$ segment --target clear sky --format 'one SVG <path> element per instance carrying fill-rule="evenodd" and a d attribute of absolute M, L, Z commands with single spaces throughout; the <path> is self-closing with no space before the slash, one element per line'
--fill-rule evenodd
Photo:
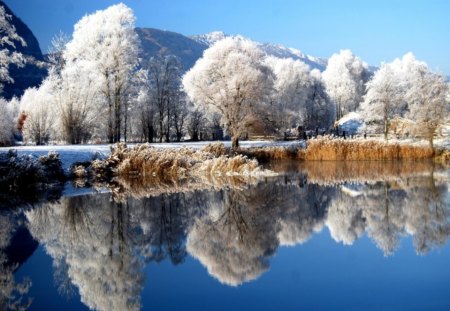
<path fill-rule="evenodd" d="M 371 65 L 377 65 L 383 61 L 390 61 L 410 51 L 419 59 L 427 62 L 432 69 L 450 75 L 450 0 L 277 0 L 146 0 L 124 0 L 123 2 L 134 10 L 137 19 L 136 26 L 164 29 L 188 35 L 206 33 L 211 31 L 220 30 L 228 34 L 241 34 L 256 41 L 276 43 L 299 49 L 308 54 L 315 56 L 328 57 L 344 48 L 348 48 Z M 119 2 L 111 0 L 4 0 L 7 5 L 28 25 L 37 37 L 43 51 L 47 51 L 51 38 L 61 30 L 69 34 L 73 32 L 73 26 L 83 15 Z"/>

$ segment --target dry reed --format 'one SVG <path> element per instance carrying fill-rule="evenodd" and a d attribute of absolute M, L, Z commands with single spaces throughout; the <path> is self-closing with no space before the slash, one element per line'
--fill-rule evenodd
<path fill-rule="evenodd" d="M 266 175 L 272 173 L 261 168 L 256 160 L 251 160 L 244 156 L 238 155 L 233 157 L 224 155 L 227 152 L 223 144 L 214 144 L 206 147 L 201 150 L 194 150 L 189 148 L 171 149 L 154 148 L 147 144 L 137 146 L 133 148 L 129 148 L 124 144 L 117 144 L 112 149 L 111 155 L 107 159 L 93 161 L 92 167 L 95 176 L 124 176 L 145 179 L 156 177 L 162 180 L 169 180 L 187 178 L 195 178 L 207 175 L 218 176 L 224 175 L 229 176 L 247 176 Z"/>
<path fill-rule="evenodd" d="M 423 146 L 411 145 L 394 142 L 386 142 L 375 140 L 347 140 L 328 137 L 322 137 L 320 138 L 312 139 L 308 141 L 308 145 L 305 151 L 305 160 L 319 161 L 324 160 L 338 161 L 347 160 L 420 160 L 433 158 L 434 152 L 432 148 Z"/>
<path fill-rule="evenodd" d="M 290 147 L 261 147 L 241 149 L 238 152 L 248 157 L 258 159 L 256 160 L 266 162 L 272 160 L 278 160 L 295 159 L 304 160 L 304 150 L 300 147 L 294 147 L 288 146 Z"/>

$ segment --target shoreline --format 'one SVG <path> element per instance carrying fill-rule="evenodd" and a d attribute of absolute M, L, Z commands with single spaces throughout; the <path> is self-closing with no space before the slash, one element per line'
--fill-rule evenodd
<path fill-rule="evenodd" d="M 8 191 L 15 188 L 25 188 L 33 184 L 51 184 L 74 180 L 81 178 L 89 180 L 106 180 L 119 176 L 125 176 L 144 180 L 155 177 L 162 179 L 178 179 L 226 176 L 236 176 L 242 178 L 258 176 L 269 176 L 271 172 L 263 169 L 261 164 L 284 160 L 293 160 L 301 163 L 329 161 L 402 162 L 420 162 L 427 161 L 436 162 L 447 166 L 450 162 L 450 148 L 438 147 L 434 150 L 421 143 L 412 144 L 396 141 L 387 143 L 376 140 L 349 139 L 345 140 L 322 137 L 306 141 L 269 141 L 243 142 L 241 147 L 235 152 L 231 152 L 230 142 L 213 142 L 166 144 L 135 144 L 127 145 L 123 143 L 114 145 L 36 146 L 24 146 L 16 148 L 0 148 L 0 191 Z"/>

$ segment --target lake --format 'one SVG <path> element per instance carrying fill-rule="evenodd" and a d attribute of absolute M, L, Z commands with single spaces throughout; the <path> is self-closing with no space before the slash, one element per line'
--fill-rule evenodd
<path fill-rule="evenodd" d="M 143 185 L 131 180 L 115 180 L 109 183 L 89 185 L 79 181 L 65 185 L 63 189 L 25 199 L 0 196 L 3 204 L 0 215 L 0 268 L 2 277 L 0 299 L 3 309 L 52 310 L 224 310 L 450 310 L 450 247 L 448 243 L 450 232 L 450 173 L 447 168 L 426 162 L 275 162 L 266 166 L 277 172 L 278 176 L 256 178 L 221 177 L 200 180 L 160 181 Z"/>

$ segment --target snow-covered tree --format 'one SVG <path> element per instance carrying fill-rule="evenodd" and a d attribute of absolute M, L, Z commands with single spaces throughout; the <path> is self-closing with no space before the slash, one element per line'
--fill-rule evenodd
<path fill-rule="evenodd" d="M 308 96 L 303 111 L 303 123 L 306 128 L 313 129 L 318 127 L 323 128 L 329 128 L 333 122 L 335 114 L 335 108 L 330 99 L 326 91 L 325 85 L 320 71 L 314 68 L 310 73 L 311 83 L 309 89 Z"/>
<path fill-rule="evenodd" d="M 0 5 L 0 72 L 0 91 L 3 87 L 3 83 L 6 82 L 10 83 L 14 82 L 9 73 L 9 66 L 13 64 L 20 67 L 24 65 L 25 60 L 22 54 L 17 52 L 12 52 L 6 47 L 15 48 L 16 42 L 26 47 L 26 43 L 17 33 L 15 27 L 11 23 L 11 16 L 6 13 L 4 6 Z"/>
<path fill-rule="evenodd" d="M 205 130 L 206 124 L 207 124 L 207 120 L 204 114 L 198 109 L 193 109 L 189 114 L 189 116 L 187 128 L 189 134 L 192 141 L 199 141 L 200 137 L 200 133 Z"/>
<path fill-rule="evenodd" d="M 177 101 L 173 107 L 172 112 L 172 116 L 171 121 L 173 128 L 175 132 L 176 141 L 179 142 L 184 135 L 187 125 L 189 111 L 188 108 L 188 101 L 184 93 L 179 90 L 177 98 L 178 97 Z"/>
<path fill-rule="evenodd" d="M 15 65 L 21 68 L 24 64 L 25 60 L 22 54 L 11 50 L 13 50 L 18 42 L 21 46 L 26 46 L 26 42 L 18 35 L 14 26 L 11 22 L 11 16 L 6 13 L 4 6 L 0 4 L 0 83 L 0 92 L 2 91 L 4 83 L 13 83 L 14 81 L 9 73 L 9 65 Z M 13 141 L 13 133 L 15 129 L 16 121 L 15 123 L 17 105 L 12 102 L 10 102 L 0 99 L 0 145 L 10 145 Z"/>
<path fill-rule="evenodd" d="M 398 72 L 393 69 L 391 64 L 382 64 L 371 79 L 367 84 L 367 92 L 364 97 L 364 101 L 361 105 L 362 114 L 367 122 L 382 122 L 385 140 L 388 140 L 388 133 L 390 125 L 390 121 L 396 116 L 400 114 L 400 106 L 402 99 L 402 90 Z"/>
<path fill-rule="evenodd" d="M 447 118 L 450 104 L 447 98 L 449 87 L 444 76 L 432 72 L 426 67 L 419 67 L 411 74 L 409 87 L 406 93 L 406 98 L 408 103 L 409 111 L 408 116 L 418 124 L 421 132 L 428 141 L 433 149 L 433 142 L 436 131 L 443 121 Z"/>
<path fill-rule="evenodd" d="M 47 61 L 51 64 L 52 69 L 55 73 L 60 74 L 60 73 L 64 67 L 65 61 L 63 55 L 65 49 L 67 44 L 71 40 L 65 33 L 61 32 L 54 36 L 51 41 L 51 45 L 49 48 L 49 52 L 47 56 Z"/>
<path fill-rule="evenodd" d="M 170 141 L 170 130 L 172 125 L 174 113 L 177 113 L 177 117 L 179 117 L 179 111 L 175 112 L 175 106 L 178 106 L 182 97 L 181 93 L 181 64 L 178 58 L 172 55 L 170 55 L 163 58 L 154 58 L 150 60 L 148 68 L 149 88 L 149 92 L 150 100 L 155 109 L 158 127 L 158 134 L 160 143 L 164 137 L 166 142 Z"/>
<path fill-rule="evenodd" d="M 131 119 L 133 119 L 132 126 L 135 126 L 135 133 L 139 136 L 141 141 L 152 142 L 155 132 L 155 118 L 156 112 L 154 107 L 150 98 L 150 94 L 148 88 L 148 75 L 146 71 L 141 71 L 141 84 L 138 89 L 134 98 L 134 103 L 131 116 Z"/>
<path fill-rule="evenodd" d="M 63 69 L 60 76 L 50 73 L 47 82 L 53 85 L 53 94 L 58 115 L 56 119 L 56 126 L 62 137 L 67 143 L 74 144 L 78 144 L 89 139 L 92 134 L 95 127 L 100 127 L 99 124 L 104 124 L 102 117 L 102 111 L 98 104 L 102 102 L 98 96 L 98 92 L 96 76 L 94 69 L 87 69 L 85 65 L 84 69 L 71 67 L 67 67 Z"/>
<path fill-rule="evenodd" d="M 327 67 L 323 74 L 323 76 L 328 94 L 336 106 L 336 120 L 338 120 L 345 114 L 357 109 L 364 93 L 364 84 L 368 77 L 368 68 L 367 64 L 357 57 L 353 55 L 350 50 L 342 50 L 337 54 L 333 54 L 328 61 Z"/>
<path fill-rule="evenodd" d="M 203 53 L 203 57 L 197 61 L 193 68 L 186 73 L 183 78 L 183 86 L 191 101 L 200 109 L 206 109 L 211 112 L 215 111 L 220 113 L 222 121 L 232 138 L 232 147 L 237 149 L 239 142 L 239 137 L 248 127 L 251 121 L 257 119 L 255 115 L 262 113 L 262 107 L 266 105 L 273 85 L 273 76 L 269 67 L 263 63 L 264 54 L 254 42 L 239 36 L 225 38 L 217 42 Z"/>
<path fill-rule="evenodd" d="M 14 140 L 14 134 L 16 130 L 17 117 L 19 113 L 19 106 L 18 102 L 14 97 L 11 101 L 7 101 L 0 97 L 0 146 L 8 146 L 12 144 Z"/>
<path fill-rule="evenodd" d="M 303 116 L 299 114 L 304 111 L 311 83 L 310 70 L 306 64 L 298 60 L 294 60 L 290 58 L 286 58 L 268 57 L 266 61 L 268 65 L 272 70 L 275 76 L 274 87 L 274 92 L 272 96 L 271 111 L 273 120 L 278 130 L 283 131 L 299 123 Z"/>
<path fill-rule="evenodd" d="M 128 92 L 138 60 L 138 38 L 134 30 L 135 18 L 131 9 L 120 3 L 82 18 L 75 26 L 73 38 L 67 45 L 63 54 L 66 69 L 70 71 L 79 71 L 79 73 L 87 73 L 90 81 L 94 81 L 97 85 L 98 91 L 104 99 L 96 102 L 105 106 L 103 112 L 107 117 L 107 137 L 110 142 L 120 141 L 122 134 L 122 128 L 127 128 L 126 121 Z M 81 75 L 79 79 L 85 79 Z"/>
<path fill-rule="evenodd" d="M 39 89 L 35 88 L 31 88 L 27 89 L 21 98 L 20 103 L 20 108 L 26 116 L 26 120 L 23 127 L 24 140 L 31 140 L 36 143 L 37 146 L 45 143 L 49 140 L 55 116 L 52 109 L 54 109 L 54 95 L 51 83 L 46 79 Z"/>

